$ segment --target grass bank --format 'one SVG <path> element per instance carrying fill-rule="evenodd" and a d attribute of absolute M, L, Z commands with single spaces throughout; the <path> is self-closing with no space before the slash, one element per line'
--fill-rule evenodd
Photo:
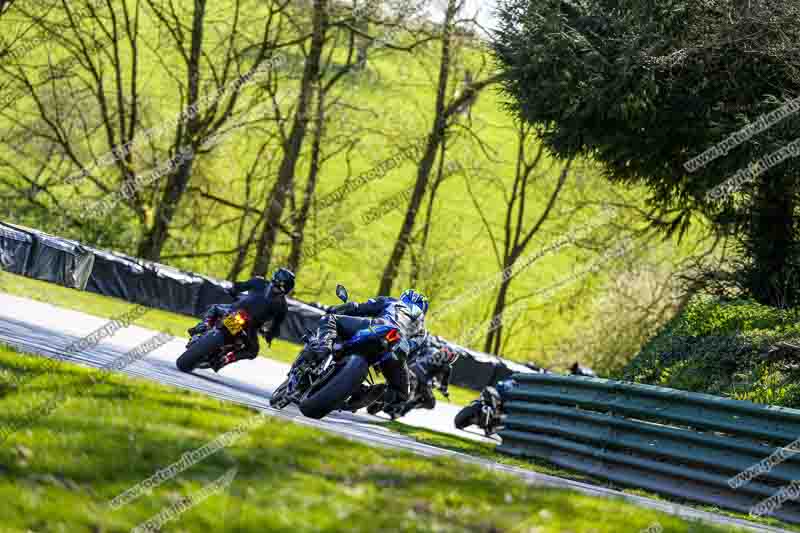
<path fill-rule="evenodd" d="M 0 388 L 0 425 L 18 422 L 30 409 L 60 391 L 64 398 L 49 415 L 29 421 L 0 447 L 0 499 L 0 521 L 3 531 L 123 532 L 169 510 L 175 516 L 165 529 L 179 531 L 347 531 L 537 532 L 542 533 L 639 531 L 658 523 L 667 532 L 715 532 L 724 530 L 688 521 L 614 500 L 595 498 L 561 490 L 532 488 L 515 479 L 451 460 L 422 458 L 407 453 L 361 445 L 327 433 L 269 417 L 253 422 L 253 411 L 192 393 L 115 375 L 94 386 L 85 386 L 94 370 L 66 366 L 30 381 L 20 391 L 8 385 L 10 374 L 37 372 L 43 361 L 0 346 L 0 367 L 4 373 Z M 108 501 L 211 441 L 244 426 L 236 441 L 114 511 Z M 182 498 L 199 493 L 230 474 L 220 490 L 209 490 L 205 500 L 178 512 Z"/>

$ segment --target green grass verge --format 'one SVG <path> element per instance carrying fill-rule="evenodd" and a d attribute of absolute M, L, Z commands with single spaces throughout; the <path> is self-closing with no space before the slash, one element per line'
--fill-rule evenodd
<path fill-rule="evenodd" d="M 431 531 L 598 532 L 638 531 L 657 523 L 667 532 L 715 532 L 724 530 L 637 507 L 618 500 L 595 498 L 567 491 L 531 487 L 511 477 L 444 458 L 429 459 L 402 452 L 366 446 L 317 430 L 269 417 L 242 434 L 238 440 L 116 510 L 109 509 L 109 500 L 232 429 L 253 419 L 253 411 L 192 393 L 116 375 L 91 388 L 85 385 L 92 370 L 69 365 L 37 378 L 18 391 L 4 383 L 0 389 L 0 424 L 18 421 L 32 406 L 48 400 L 57 389 L 65 400 L 44 418 L 34 419 L 0 446 L 0 521 L 3 531 L 125 532 L 203 489 L 235 467 L 236 475 L 227 487 L 178 515 L 165 529 L 175 531 Z M 41 370 L 43 359 L 22 354 L 0 346 L 0 369 L 6 374 Z"/>

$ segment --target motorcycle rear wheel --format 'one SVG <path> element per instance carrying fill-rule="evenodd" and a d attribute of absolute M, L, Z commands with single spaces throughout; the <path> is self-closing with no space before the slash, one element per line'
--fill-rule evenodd
<path fill-rule="evenodd" d="M 179 370 L 187 373 L 191 372 L 204 361 L 217 354 L 225 342 L 223 333 L 217 330 L 210 332 L 190 345 L 182 355 L 176 360 L 176 365 Z"/>

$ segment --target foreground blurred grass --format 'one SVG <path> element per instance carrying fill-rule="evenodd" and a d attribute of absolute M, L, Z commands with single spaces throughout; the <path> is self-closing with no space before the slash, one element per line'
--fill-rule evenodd
<path fill-rule="evenodd" d="M 10 436 L 0 449 L 0 529 L 4 531 L 125 532 L 236 468 L 238 472 L 230 486 L 185 512 L 165 528 L 172 531 L 441 531 L 598 532 L 639 531 L 657 522 L 668 532 L 708 532 L 724 530 L 682 520 L 615 500 L 594 498 L 567 491 L 530 487 L 510 477 L 448 459 L 428 459 L 401 452 L 358 444 L 331 434 L 269 417 L 235 442 L 114 512 L 107 506 L 107 501 L 253 416 L 249 409 L 183 391 L 115 375 L 98 385 L 86 387 L 89 374 L 98 372 L 69 365 L 29 382 L 21 391 L 8 386 L 9 374 L 40 371 L 43 359 L 24 355 L 0 346 L 0 425 L 13 422 L 60 390 L 66 398 L 49 416 L 31 420 L 27 427 Z"/>
<path fill-rule="evenodd" d="M 0 291 L 10 294 L 35 300 L 105 318 L 117 316 L 129 310 L 133 304 L 124 300 L 69 288 L 50 283 L 0 271 Z M 186 330 L 197 323 L 197 319 L 176 313 L 154 309 L 133 321 L 134 325 L 169 334 L 179 338 L 187 337 Z M 287 363 L 293 363 L 300 349 L 299 345 L 276 339 L 269 348 L 262 340 L 261 356 Z M 479 392 L 455 386 L 450 386 L 450 404 L 465 405 L 477 397 Z M 439 401 L 447 401 L 438 394 Z"/>

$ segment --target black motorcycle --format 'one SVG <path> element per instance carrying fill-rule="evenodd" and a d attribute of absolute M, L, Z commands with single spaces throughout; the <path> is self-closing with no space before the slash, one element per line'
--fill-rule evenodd
<path fill-rule="evenodd" d="M 384 391 L 380 386 L 376 387 L 373 371 L 380 372 L 376 367 L 391 357 L 407 357 L 410 347 L 397 328 L 386 325 L 376 325 L 360 331 L 347 341 L 334 343 L 332 353 L 321 361 L 313 362 L 303 354 L 318 340 L 318 332 L 302 337 L 305 346 L 290 370 L 287 380 L 276 389 L 270 400 L 270 405 L 280 410 L 291 404 L 296 404 L 304 416 L 315 419 L 320 419 L 338 409 L 348 409 L 348 402 L 355 393 L 361 389 L 365 381 L 376 391 Z M 336 291 L 337 296 L 344 302 L 348 301 L 347 289 L 338 284 Z"/>
<path fill-rule="evenodd" d="M 426 399 L 422 385 L 417 383 L 415 376 L 412 380 L 412 395 L 407 401 L 397 405 L 387 405 L 383 399 L 378 400 L 373 403 L 367 408 L 367 412 L 372 415 L 376 415 L 382 411 L 386 413 L 393 420 L 404 416 L 414 409 L 421 408 L 432 408 L 430 407 L 425 407 Z M 442 393 L 445 398 L 449 398 L 449 393 L 442 392 L 438 378 L 435 377 L 428 380 L 427 385 L 427 390 L 439 389 Z"/>
<path fill-rule="evenodd" d="M 504 417 L 501 412 L 502 403 L 502 399 L 498 390 L 494 387 L 486 387 L 481 393 L 480 397 L 472 402 L 461 410 L 456 416 L 454 422 L 457 429 L 464 429 L 469 426 L 476 425 L 484 430 L 486 436 L 488 437 L 500 431 L 503 427 Z"/>
<path fill-rule="evenodd" d="M 186 350 L 176 361 L 177 368 L 183 372 L 191 372 L 196 369 L 203 369 L 212 368 L 212 363 L 218 363 L 230 352 L 238 353 L 246 348 L 247 344 L 248 328 L 251 318 L 245 310 L 237 310 L 230 312 L 211 324 L 207 331 L 193 336 L 187 345 Z"/>

